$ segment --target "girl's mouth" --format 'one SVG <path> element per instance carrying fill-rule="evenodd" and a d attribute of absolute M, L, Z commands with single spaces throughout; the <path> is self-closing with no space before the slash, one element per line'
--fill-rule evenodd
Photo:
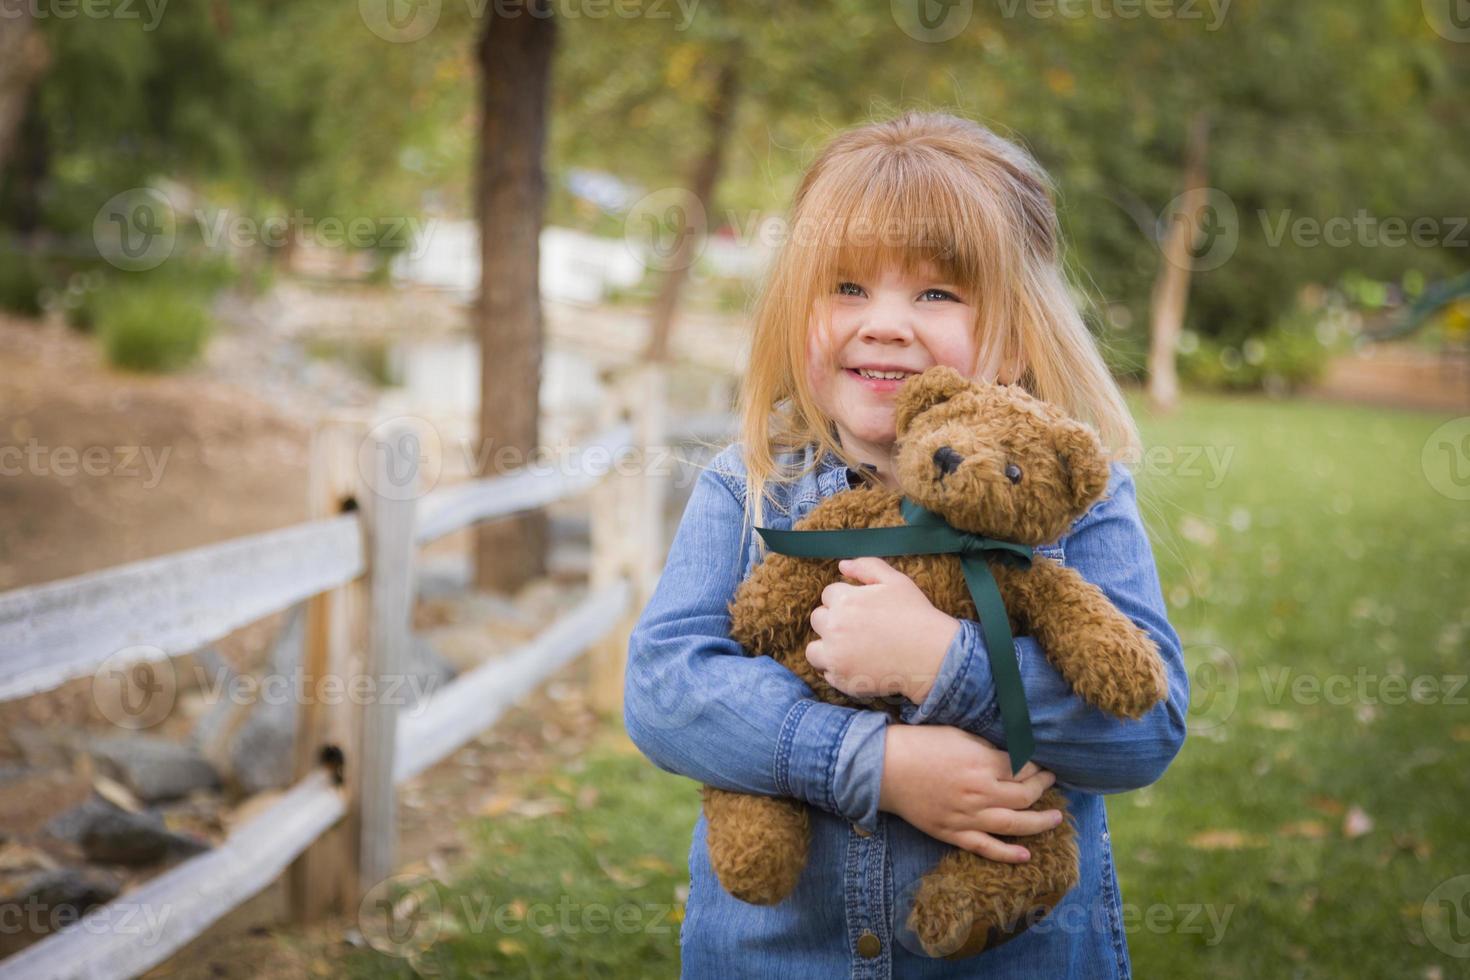
<path fill-rule="evenodd" d="M 895 371 L 870 371 L 863 369 L 844 368 L 845 373 L 869 390 L 881 394 L 888 394 L 896 392 L 911 375 L 917 372 Z"/>

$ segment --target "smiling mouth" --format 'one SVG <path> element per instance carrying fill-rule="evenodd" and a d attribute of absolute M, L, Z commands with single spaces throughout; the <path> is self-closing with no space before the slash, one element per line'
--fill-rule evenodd
<path fill-rule="evenodd" d="M 847 370 L 859 376 L 873 380 L 902 380 L 920 372 L 901 370 L 879 370 L 863 368 L 848 368 Z"/>

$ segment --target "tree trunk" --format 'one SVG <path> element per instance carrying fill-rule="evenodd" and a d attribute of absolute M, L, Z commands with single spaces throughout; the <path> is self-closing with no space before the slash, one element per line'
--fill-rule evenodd
<path fill-rule="evenodd" d="M 1150 346 L 1148 358 L 1148 393 L 1151 406 L 1158 411 L 1171 411 L 1178 402 L 1177 346 L 1187 308 L 1193 253 L 1201 228 L 1201 213 L 1207 202 L 1207 160 L 1209 125 L 1207 116 L 1199 111 L 1192 119 L 1186 152 L 1181 198 L 1160 246 L 1162 258 L 1151 295 L 1150 316 Z"/>
<path fill-rule="evenodd" d="M 539 288 L 539 239 L 545 194 L 542 160 L 547 124 L 548 89 L 556 29 L 549 0 L 533 0 L 504 14 L 495 3 L 486 8 L 486 22 L 478 50 L 481 79 L 481 121 L 477 201 L 481 234 L 481 285 L 477 311 L 481 341 L 480 443 L 475 454 L 479 475 L 489 476 L 529 464 L 538 444 L 542 322 Z M 477 530 L 476 583 L 480 589 L 512 591 L 546 571 L 547 530 L 544 513 L 536 513 L 483 526 Z"/>
<path fill-rule="evenodd" d="M 692 173 L 690 190 L 709 215 L 712 210 L 713 195 L 722 165 L 739 91 L 737 66 L 740 58 L 738 46 L 718 70 L 714 93 L 705 113 L 706 146 Z M 673 321 L 683 289 L 688 280 L 690 268 L 697 257 L 699 235 L 683 234 L 679 240 L 653 306 L 649 341 L 645 353 L 646 360 L 662 362 L 668 360 Z"/>
<path fill-rule="evenodd" d="M 32 85 L 44 71 L 49 61 L 48 51 L 39 33 L 35 31 L 31 8 L 26 4 L 13 4 L 0 18 L 0 174 L 4 173 L 7 163 L 13 154 L 21 124 L 29 104 Z"/>

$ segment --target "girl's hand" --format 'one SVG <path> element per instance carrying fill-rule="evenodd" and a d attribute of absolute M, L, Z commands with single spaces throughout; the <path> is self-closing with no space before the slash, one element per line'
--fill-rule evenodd
<path fill-rule="evenodd" d="M 1031 856 L 1025 847 L 997 840 L 992 834 L 1031 835 L 1053 828 L 1062 821 L 1060 810 L 1028 810 L 1055 781 L 1055 774 L 1029 763 L 1013 776 L 1008 755 L 985 740 L 955 727 L 895 724 L 887 727 L 879 809 L 899 816 L 929 836 L 996 861 L 1021 864 Z"/>
<path fill-rule="evenodd" d="M 836 582 L 827 586 L 809 619 L 819 638 L 807 645 L 806 657 L 834 688 L 852 697 L 869 698 L 898 694 L 919 705 L 926 698 L 960 622 L 935 608 L 912 580 L 880 558 L 845 559 L 838 564 L 840 573 L 860 583 Z"/>

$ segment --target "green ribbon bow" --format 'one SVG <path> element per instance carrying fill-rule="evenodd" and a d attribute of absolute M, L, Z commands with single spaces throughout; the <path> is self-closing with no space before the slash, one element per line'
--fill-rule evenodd
<path fill-rule="evenodd" d="M 870 556 L 881 557 L 928 554 L 959 554 L 962 568 L 985 638 L 1013 774 L 1018 773 L 1034 751 L 1034 739 L 1024 690 L 1004 603 L 985 556 L 992 556 L 1017 567 L 1030 568 L 1033 549 L 1027 545 L 984 537 L 955 529 L 939 515 L 903 497 L 900 510 L 906 525 L 842 530 L 786 530 L 755 528 L 772 551 L 794 557 L 826 559 Z"/>

